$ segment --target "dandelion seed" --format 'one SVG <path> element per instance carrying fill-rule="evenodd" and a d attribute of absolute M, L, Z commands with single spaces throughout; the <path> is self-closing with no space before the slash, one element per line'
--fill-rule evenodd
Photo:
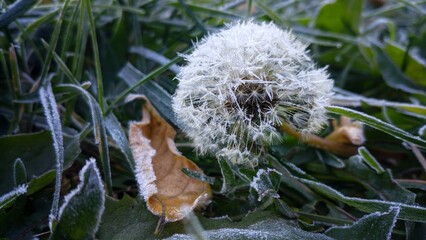
<path fill-rule="evenodd" d="M 248 21 L 235 24 L 216 34 L 208 36 L 199 42 L 192 54 L 184 56 L 187 62 L 181 69 L 177 77 L 179 84 L 173 99 L 173 108 L 187 135 L 192 138 L 196 147 L 200 153 L 213 152 L 218 157 L 223 157 L 235 164 L 244 164 L 255 165 L 265 156 L 266 146 L 279 137 L 278 127 L 285 123 L 300 132 L 312 133 L 320 130 L 325 121 L 325 111 L 324 106 L 328 105 L 333 83 L 323 67 L 318 70 L 306 51 L 306 45 L 297 40 L 290 32 L 282 30 L 272 23 L 258 23 Z"/>

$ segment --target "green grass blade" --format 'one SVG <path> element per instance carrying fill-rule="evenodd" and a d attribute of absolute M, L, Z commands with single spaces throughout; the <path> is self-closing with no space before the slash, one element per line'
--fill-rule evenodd
<path fill-rule="evenodd" d="M 39 0 L 21 0 L 10 6 L 10 8 L 4 13 L 0 14 L 0 29 L 1 29 L 8 26 L 11 22 L 15 21 L 17 18 L 21 16 L 33 7 L 33 5 Z"/>
<path fill-rule="evenodd" d="M 266 5 L 263 1 L 257 0 L 255 0 L 257 6 L 263 10 L 269 18 L 270 18 L 276 23 L 280 25 L 285 25 L 283 21 L 279 15 Z"/>
<path fill-rule="evenodd" d="M 359 210 L 370 213 L 378 212 L 384 212 L 388 211 L 390 207 L 398 206 L 401 210 L 398 219 L 420 222 L 426 222 L 426 208 L 413 205 L 403 204 L 404 203 L 386 201 L 371 199 L 364 199 L 344 196 L 343 194 L 328 186 L 324 184 L 317 182 L 305 179 L 300 179 L 300 181 L 306 184 L 316 191 L 330 198 L 335 200 L 340 201 Z"/>
<path fill-rule="evenodd" d="M 178 1 L 186 15 L 188 15 L 195 24 L 200 31 L 202 31 L 203 34 L 206 34 L 207 32 L 206 28 L 204 26 L 198 18 L 194 13 L 186 4 L 183 0 L 178 0 Z"/>
<path fill-rule="evenodd" d="M 329 106 L 325 108 L 329 111 L 329 112 L 342 115 L 359 121 L 364 123 L 371 127 L 372 127 L 389 134 L 401 140 L 409 142 L 416 145 L 420 147 L 426 148 L 426 141 L 405 131 L 387 123 L 381 120 L 363 113 L 350 109 L 342 107 L 334 106 Z"/>
<path fill-rule="evenodd" d="M 9 59 L 11 76 L 8 80 L 11 82 L 9 84 L 12 91 L 12 96 L 14 101 L 13 106 L 13 117 L 12 117 L 8 132 L 10 134 L 16 131 L 18 127 L 18 124 L 20 120 L 20 104 L 15 101 L 20 100 L 22 92 L 21 83 L 20 73 L 18 64 L 18 60 L 16 54 L 14 45 L 9 48 Z"/>
<path fill-rule="evenodd" d="M 80 7 L 79 18 L 78 21 L 76 37 L 76 41 L 74 51 L 74 53 L 76 53 L 75 57 L 73 57 L 71 68 L 72 72 L 76 78 L 76 79 L 80 79 L 82 78 L 84 59 L 84 54 L 86 50 L 87 41 L 88 35 L 86 20 L 86 15 L 84 9 L 84 7 Z M 81 0 L 80 2 L 80 6 L 81 6 Z"/>
<path fill-rule="evenodd" d="M 70 1 L 71 0 L 66 0 L 61 10 L 60 15 L 57 22 L 56 22 L 54 30 L 49 44 L 50 48 L 49 47 L 48 52 L 43 65 L 42 71 L 40 77 L 42 84 L 43 85 L 46 80 L 46 77 L 48 72 L 50 68 L 52 57 L 59 39 L 59 36 L 61 31 L 62 25 L 68 5 Z"/>
<path fill-rule="evenodd" d="M 96 101 L 93 96 L 80 86 L 71 84 L 61 84 L 54 89 L 59 92 L 72 92 L 81 94 L 84 98 L 89 106 L 91 114 L 94 131 L 95 139 L 96 144 L 98 144 L 99 151 L 103 169 L 103 172 L 107 188 L 108 195 L 112 196 L 112 180 L 110 167 L 109 154 L 105 121 L 104 119 L 98 103 Z"/>
<path fill-rule="evenodd" d="M 109 108 L 106 112 L 105 114 L 108 114 L 114 107 L 117 104 L 126 98 L 126 96 L 132 92 L 135 89 L 144 83 L 156 77 L 166 71 L 169 67 L 178 62 L 184 58 L 180 55 L 178 55 L 168 63 L 154 70 L 136 83 L 131 87 L 127 89 L 123 92 L 110 104 Z M 191 47 L 183 52 L 182 54 L 186 54 L 194 48 Z"/>
<path fill-rule="evenodd" d="M 89 26 L 90 30 L 92 46 L 93 54 L 94 58 L 96 75 L 97 83 L 97 87 L 98 103 L 103 114 L 104 112 L 104 94 L 102 76 L 98 45 L 97 41 L 96 28 L 95 22 L 93 17 L 91 5 L 90 0 L 84 0 L 84 3 L 86 10 L 89 22 Z"/>
<path fill-rule="evenodd" d="M 358 150 L 358 154 L 361 155 L 362 159 L 372 168 L 379 174 L 383 173 L 385 171 L 375 158 L 370 153 L 365 147 L 360 147 Z"/>
<path fill-rule="evenodd" d="M 120 123 L 117 119 L 113 113 L 109 113 L 105 118 L 105 122 L 107 131 L 112 139 L 113 139 L 120 149 L 126 158 L 127 161 L 131 171 L 133 172 L 135 169 L 135 163 L 133 157 L 132 151 L 131 150 L 125 133 L 122 128 Z"/>
<path fill-rule="evenodd" d="M 185 2 L 185 4 L 189 10 L 191 10 L 193 12 L 202 13 L 207 15 L 210 17 L 215 17 L 219 18 L 220 17 L 232 19 L 238 19 L 241 17 L 237 15 L 230 12 L 225 11 L 218 9 L 216 9 L 209 7 L 193 4 L 194 3 Z M 175 2 L 174 2 L 170 4 L 170 5 L 174 7 L 179 7 L 181 3 Z"/>
<path fill-rule="evenodd" d="M 54 52 L 53 55 L 53 57 L 55 61 L 59 66 L 62 71 L 74 84 L 79 85 L 79 83 L 77 79 L 76 79 L 68 68 L 65 63 L 58 54 Z M 47 49 L 49 49 L 49 46 L 43 39 L 42 42 Z"/>

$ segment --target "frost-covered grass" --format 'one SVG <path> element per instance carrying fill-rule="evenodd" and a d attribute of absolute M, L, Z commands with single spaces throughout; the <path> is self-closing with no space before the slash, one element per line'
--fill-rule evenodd
<path fill-rule="evenodd" d="M 354 1 L 350 0 L 320 1 L 299 0 L 195 1 L 178 0 L 158 1 L 93 1 L 85 0 L 35 1 L 1 1 L 0 27 L 0 238 L 14 239 L 41 238 L 151 239 L 155 237 L 174 239 L 341 239 L 347 236 L 369 236 L 374 232 L 376 239 L 423 239 L 426 226 L 426 120 L 426 2 L 422 0 Z M 156 167 L 137 165 L 126 136 L 130 122 L 141 120 L 143 101 L 139 94 L 145 95 L 160 114 L 178 132 L 175 141 L 179 151 L 203 170 L 204 174 L 184 168 L 185 175 L 211 184 L 211 204 L 180 221 L 169 223 L 149 211 L 140 195 L 143 185 L 138 182 L 145 171 Z M 228 27 L 248 22 L 253 32 L 232 32 L 233 41 L 223 37 Z M 310 71 L 320 71 L 322 82 L 284 85 L 290 80 L 312 81 Z M 351 144 L 350 135 L 354 128 L 361 136 L 360 146 Z M 321 114 L 319 123 L 310 126 L 308 116 Z M 190 110 L 176 107 L 177 99 L 190 106 Z M 296 44 L 281 46 L 280 36 Z M 329 100 L 331 86 L 326 74 L 334 81 L 333 94 Z M 276 27 L 272 32 L 250 25 Z M 286 54 L 298 57 L 289 62 L 284 61 Z M 297 132 L 278 126 L 285 123 Z M 321 89 L 327 89 L 326 96 L 320 96 Z"/>

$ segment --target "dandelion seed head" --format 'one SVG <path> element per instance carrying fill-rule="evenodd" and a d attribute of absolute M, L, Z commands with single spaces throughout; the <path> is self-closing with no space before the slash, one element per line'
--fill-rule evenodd
<path fill-rule="evenodd" d="M 301 132 L 318 132 L 325 122 L 325 111 L 324 106 L 328 105 L 333 84 L 324 68 L 317 68 L 307 53 L 305 44 L 297 40 L 291 32 L 285 31 L 271 23 L 256 23 L 252 21 L 239 22 L 201 40 L 191 54 L 184 56 L 187 64 L 182 67 L 177 77 L 179 84 L 173 99 L 173 107 L 178 120 L 184 126 L 184 130 L 194 143 L 200 153 L 213 152 L 219 157 L 223 157 L 235 164 L 245 164 L 256 165 L 266 151 L 266 146 L 279 137 L 279 133 L 276 128 L 284 123 Z"/>

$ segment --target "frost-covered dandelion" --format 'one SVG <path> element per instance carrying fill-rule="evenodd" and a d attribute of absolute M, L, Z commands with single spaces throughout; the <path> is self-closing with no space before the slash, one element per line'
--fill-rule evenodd
<path fill-rule="evenodd" d="M 256 165 L 265 154 L 266 147 L 280 135 L 277 128 L 285 124 L 298 131 L 307 133 L 319 131 L 325 120 L 325 107 L 329 102 L 333 81 L 329 79 L 325 69 L 318 69 L 306 52 L 306 45 L 300 42 L 289 32 L 282 30 L 272 23 L 256 23 L 252 21 L 238 23 L 204 39 L 198 43 L 192 54 L 185 56 L 187 63 L 177 76 L 179 85 L 174 97 L 173 107 L 177 117 L 188 136 L 192 138 L 197 149 L 202 153 L 211 152 L 236 164 Z"/>

